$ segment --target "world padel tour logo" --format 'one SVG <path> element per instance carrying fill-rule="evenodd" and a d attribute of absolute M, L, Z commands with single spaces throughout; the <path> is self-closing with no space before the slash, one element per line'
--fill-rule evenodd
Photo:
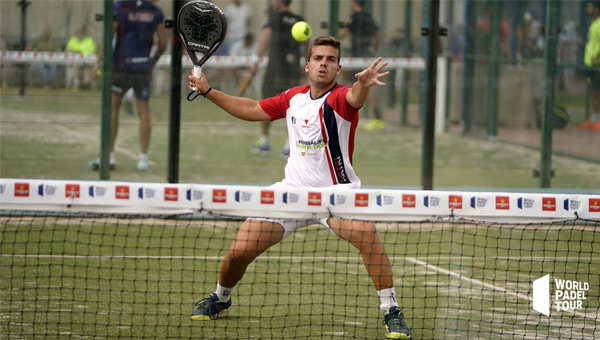
<path fill-rule="evenodd" d="M 552 284 L 550 280 L 550 275 L 546 275 L 534 281 L 533 282 L 533 309 L 549 317 L 551 305 L 557 312 L 566 311 L 572 311 L 584 309 L 584 303 L 587 299 L 590 287 L 588 282 L 576 281 L 554 278 L 554 293 L 551 300 L 550 290 Z"/>

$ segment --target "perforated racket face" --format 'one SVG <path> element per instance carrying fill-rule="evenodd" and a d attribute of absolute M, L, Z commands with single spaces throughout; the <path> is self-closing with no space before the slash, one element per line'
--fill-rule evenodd
<path fill-rule="evenodd" d="M 197 66 L 202 66 L 206 61 L 217 49 L 224 40 L 226 35 L 227 27 L 226 17 L 219 7 L 210 2 L 204 1 L 193 1 L 184 5 L 181 9 L 178 16 L 178 30 L 193 64 Z"/>

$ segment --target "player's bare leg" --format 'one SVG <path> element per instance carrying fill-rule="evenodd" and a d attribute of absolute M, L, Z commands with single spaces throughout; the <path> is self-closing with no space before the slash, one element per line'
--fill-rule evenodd
<path fill-rule="evenodd" d="M 232 303 L 230 296 L 234 286 L 241 280 L 249 264 L 258 256 L 273 245 L 281 241 L 284 233 L 284 229 L 280 224 L 252 219 L 248 219 L 243 224 L 237 234 L 221 264 L 218 284 L 216 292 L 212 293 L 209 297 L 198 301 L 195 305 L 197 306 L 190 319 L 199 321 L 214 320 L 231 309 Z"/>
<path fill-rule="evenodd" d="M 343 239 L 348 241 L 359 250 L 366 268 L 376 288 L 381 301 L 380 309 L 384 310 L 384 321 L 387 331 L 387 337 L 393 339 L 407 339 L 411 336 L 409 328 L 404 320 L 404 314 L 400 309 L 397 302 L 393 282 L 391 266 L 387 253 L 376 232 L 374 223 L 365 221 L 344 220 L 335 218 L 329 218 L 327 222 L 329 226 L 336 235 Z"/>
<path fill-rule="evenodd" d="M 339 237 L 350 242 L 355 247 L 359 250 L 367 271 L 369 274 L 377 290 L 387 289 L 393 287 L 393 282 L 390 262 L 387 254 L 376 232 L 374 223 L 365 221 L 345 220 L 334 218 L 329 218 L 328 223 L 333 232 Z"/>
<path fill-rule="evenodd" d="M 231 288 L 235 286 L 243 276 L 248 265 L 257 257 L 273 245 L 281 241 L 284 233 L 284 229 L 280 224 L 276 223 L 252 219 L 248 219 L 243 223 L 222 262 L 220 269 L 219 282 L 222 286 Z"/>
<path fill-rule="evenodd" d="M 140 171 L 144 171 L 148 170 L 148 152 L 151 134 L 152 125 L 149 105 L 149 101 L 145 100 L 137 99 L 136 103 L 139 117 L 139 126 L 140 148 L 140 153 L 138 157 L 137 168 Z"/>

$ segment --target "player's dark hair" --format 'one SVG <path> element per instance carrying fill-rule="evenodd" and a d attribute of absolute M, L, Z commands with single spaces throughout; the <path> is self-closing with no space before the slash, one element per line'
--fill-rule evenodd
<path fill-rule="evenodd" d="M 341 58 L 341 45 L 340 41 L 336 38 L 332 36 L 320 36 L 316 38 L 315 38 L 311 44 L 307 51 L 307 61 L 310 61 L 310 59 L 312 55 L 313 48 L 316 46 L 331 46 L 338 50 L 338 64 Z"/>
<path fill-rule="evenodd" d="M 600 9 L 600 1 L 596 0 L 589 0 L 591 1 L 586 1 L 591 4 L 595 7 L 599 9 Z"/>
<path fill-rule="evenodd" d="M 286 6 L 289 6 L 290 5 L 292 0 L 285 0 L 283 1 Z"/>

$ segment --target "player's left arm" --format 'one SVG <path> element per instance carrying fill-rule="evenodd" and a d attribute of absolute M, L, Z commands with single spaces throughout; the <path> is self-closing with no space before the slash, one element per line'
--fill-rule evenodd
<path fill-rule="evenodd" d="M 378 79 L 388 75 L 389 71 L 382 72 L 383 68 L 388 65 L 388 62 L 381 63 L 383 57 L 379 57 L 367 68 L 358 73 L 354 74 L 357 80 L 352 86 L 352 89 L 346 93 L 346 101 L 354 108 L 361 108 L 364 104 L 368 97 L 370 92 L 370 88 L 375 85 L 383 86 L 387 85 Z"/>

